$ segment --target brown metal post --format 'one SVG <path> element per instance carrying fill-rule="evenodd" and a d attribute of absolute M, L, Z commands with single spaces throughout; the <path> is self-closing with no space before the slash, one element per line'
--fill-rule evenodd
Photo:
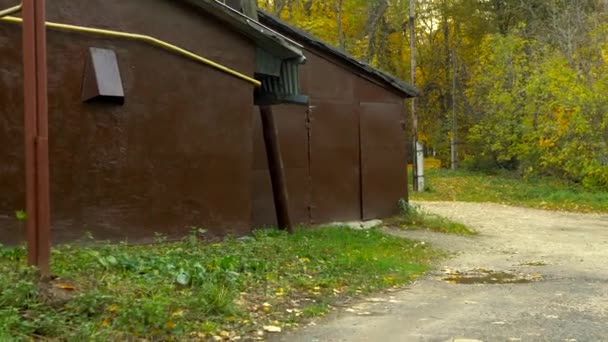
<path fill-rule="evenodd" d="M 26 196 L 28 259 L 29 263 L 38 267 L 44 279 L 50 274 L 49 264 L 50 254 L 50 206 L 49 183 L 48 132 L 47 72 L 46 55 L 45 0 L 23 0 L 23 57 L 24 79 L 24 119 L 25 153 Z"/>
<path fill-rule="evenodd" d="M 293 233 L 293 228 L 290 217 L 288 203 L 288 197 L 283 162 L 278 141 L 278 131 L 271 106 L 260 106 L 260 110 L 263 133 L 272 185 L 274 201 L 279 228 Z"/>

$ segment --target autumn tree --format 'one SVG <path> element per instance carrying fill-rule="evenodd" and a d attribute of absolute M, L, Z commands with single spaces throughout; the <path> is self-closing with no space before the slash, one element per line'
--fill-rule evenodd
<path fill-rule="evenodd" d="M 584 184 L 591 188 L 608 189 L 608 102 L 604 95 L 608 89 L 608 1 L 598 0 L 417 0 L 416 41 L 416 78 L 423 95 L 417 99 L 420 139 L 439 156 L 445 166 L 449 166 L 450 139 L 454 132 L 459 136 L 459 156 L 465 166 L 488 169 L 499 168 L 512 170 L 522 175 L 548 175 Z M 360 59 L 405 80 L 409 80 L 410 56 L 408 22 L 409 0 L 259 0 L 263 8 Z M 453 112 L 458 120 L 457 133 L 452 126 Z"/>

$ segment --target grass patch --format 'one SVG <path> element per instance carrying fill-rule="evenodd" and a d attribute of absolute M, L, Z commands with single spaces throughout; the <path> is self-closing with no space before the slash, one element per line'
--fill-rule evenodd
<path fill-rule="evenodd" d="M 473 235 L 478 233 L 461 223 L 453 221 L 444 217 L 429 213 L 423 211 L 419 206 L 408 203 L 403 200 L 399 202 L 400 211 L 400 215 L 384 221 L 386 225 L 400 227 L 398 228 L 409 230 L 427 230 L 450 234 L 465 235 Z"/>
<path fill-rule="evenodd" d="M 27 341 L 33 338 L 71 340 L 123 340 L 135 338 L 162 340 L 202 339 L 218 336 L 228 339 L 252 336 L 259 337 L 264 326 L 292 326 L 304 319 L 325 314 L 332 304 L 347 297 L 361 295 L 406 283 L 422 274 L 438 254 L 428 247 L 406 240 L 386 235 L 378 231 L 356 231 L 345 228 L 302 229 L 291 235 L 274 230 L 257 231 L 253 236 L 241 239 L 231 239 L 218 243 L 200 241 L 193 235 L 177 243 L 161 243 L 145 246 L 129 246 L 125 244 L 112 244 L 88 247 L 67 245 L 53 249 L 52 272 L 57 277 L 50 286 L 42 287 L 37 284 L 34 270 L 24 267 L 25 252 L 23 248 L 0 248 L 0 341 Z"/>
<path fill-rule="evenodd" d="M 330 306 L 328 304 L 322 303 L 318 303 L 320 304 L 313 304 L 306 307 L 302 310 L 302 315 L 306 318 L 310 318 L 322 316 L 326 314 L 330 310 Z"/>
<path fill-rule="evenodd" d="M 426 171 L 427 192 L 421 193 L 411 192 L 411 199 L 418 200 L 441 201 L 490 202 L 546 209 L 580 212 L 608 212 L 608 192 L 596 191 L 591 191 L 579 186 L 548 178 L 535 178 L 523 179 L 509 173 L 489 174 L 460 170 L 431 169 Z"/>

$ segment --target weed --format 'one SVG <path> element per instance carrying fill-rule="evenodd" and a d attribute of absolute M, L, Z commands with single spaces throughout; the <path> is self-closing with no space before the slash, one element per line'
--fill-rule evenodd
<path fill-rule="evenodd" d="M 317 303 L 306 306 L 302 312 L 303 317 L 308 318 L 312 318 L 322 316 L 326 314 L 329 310 L 330 308 L 328 304 L 324 303 Z"/>
<path fill-rule="evenodd" d="M 25 248 L 16 248 L 12 250 L 11 255 L 3 255 L 3 257 L 7 257 L 15 262 L 15 271 L 19 273 L 19 269 L 21 260 L 25 258 Z M 16 221 L 17 219 L 19 230 L 19 236 L 24 236 L 24 227 L 26 222 L 27 216 L 26 212 L 23 210 L 18 210 L 14 212 Z"/>
<path fill-rule="evenodd" d="M 154 243 L 157 244 L 163 244 L 167 242 L 168 240 L 167 236 L 161 233 L 155 232 L 154 235 Z"/>
<path fill-rule="evenodd" d="M 398 203 L 400 215 L 385 221 L 389 225 L 397 226 L 403 229 L 423 229 L 445 233 L 464 235 L 476 234 L 477 233 L 464 225 L 464 224 L 456 222 L 440 216 L 424 212 L 420 206 L 412 204 L 402 199 Z"/>
<path fill-rule="evenodd" d="M 406 218 L 414 218 L 420 215 L 420 211 L 419 206 L 414 205 L 403 199 L 400 199 L 398 202 L 399 212 L 400 210 L 400 215 Z"/>

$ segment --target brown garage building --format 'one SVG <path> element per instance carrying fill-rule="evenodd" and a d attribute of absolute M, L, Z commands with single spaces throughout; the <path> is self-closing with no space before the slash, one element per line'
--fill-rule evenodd
<path fill-rule="evenodd" d="M 98 239 L 145 240 L 158 232 L 178 239 L 194 227 L 205 227 L 212 235 L 247 234 L 253 226 L 274 225 L 276 220 L 258 105 L 289 103 L 274 107 L 287 182 L 290 212 L 295 222 L 308 223 L 375 218 L 395 214 L 398 199 L 407 198 L 403 100 L 418 93 L 415 89 L 263 13 L 255 20 L 240 13 L 244 0 L 229 0 L 226 6 L 213 0 L 95 0 L 85 1 L 55 0 L 47 4 L 47 21 L 138 34 L 165 41 L 237 72 L 238 76 L 143 39 L 130 39 L 49 27 L 48 43 L 51 198 L 52 235 L 55 242 L 75 240 L 90 232 Z M 24 208 L 23 88 L 21 58 L 21 28 L 17 19 L 0 19 L 0 243 L 16 243 L 23 235 L 13 212 Z M 14 0 L 0 0 L 0 10 L 14 5 Z"/>
<path fill-rule="evenodd" d="M 390 216 L 396 214 L 398 199 L 407 199 L 406 153 L 404 99 L 416 96 L 418 92 L 415 88 L 359 61 L 299 30 L 259 10 L 259 19 L 261 23 L 293 39 L 304 46 L 307 63 L 301 69 L 301 91 L 310 97 L 309 107 L 286 105 L 275 108 L 287 182 L 290 212 L 293 220 L 300 223 L 321 223 L 333 221 L 364 220 Z M 272 225 L 276 223 L 270 182 L 258 115 L 254 115 L 254 140 L 253 202 L 252 219 L 255 226 Z"/>
<path fill-rule="evenodd" d="M 247 234 L 251 226 L 252 109 L 254 105 L 254 84 L 170 50 L 141 41 L 49 27 L 48 44 L 51 199 L 53 241 L 65 241 L 81 238 L 88 230 L 97 238 L 138 239 L 153 237 L 156 231 L 172 237 L 184 236 L 193 226 L 206 228 L 213 234 Z M 212 0 L 89 0 L 85 1 L 56 0 L 47 2 L 47 21 L 52 22 L 147 35 L 187 50 L 265 83 L 275 78 L 289 83 L 297 75 L 297 65 L 303 60 L 300 47 L 230 8 Z M 0 243 L 14 243 L 23 237 L 13 212 L 24 209 L 23 83 L 21 53 L 21 26 L 18 21 L 3 19 L 0 26 Z M 296 72 L 292 75 L 267 76 L 256 62 L 256 55 L 262 53 L 270 63 Z M 16 5 L 16 0 L 0 0 L 0 10 Z"/>

